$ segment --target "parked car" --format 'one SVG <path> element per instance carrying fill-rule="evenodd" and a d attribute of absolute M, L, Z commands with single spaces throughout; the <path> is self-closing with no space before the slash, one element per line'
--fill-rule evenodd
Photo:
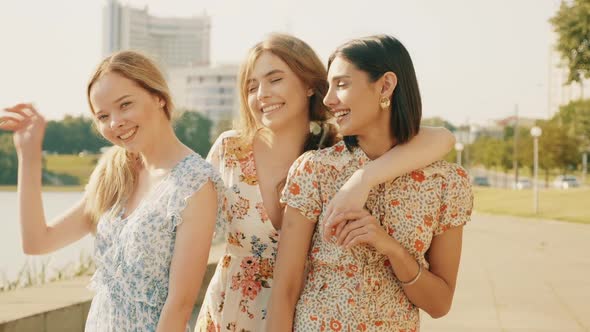
<path fill-rule="evenodd" d="M 473 184 L 477 186 L 490 186 L 490 184 L 489 180 L 487 176 L 475 176 L 473 179 Z"/>
<path fill-rule="evenodd" d="M 530 179 L 525 178 L 521 178 L 515 183 L 514 188 L 515 189 L 520 190 L 525 189 L 529 189 L 532 187 L 532 183 Z"/>
<path fill-rule="evenodd" d="M 562 175 L 557 177 L 556 177 L 554 181 L 553 182 L 553 186 L 554 188 L 563 189 L 578 187 L 580 186 L 580 182 L 578 180 L 575 176 L 567 175 Z"/>

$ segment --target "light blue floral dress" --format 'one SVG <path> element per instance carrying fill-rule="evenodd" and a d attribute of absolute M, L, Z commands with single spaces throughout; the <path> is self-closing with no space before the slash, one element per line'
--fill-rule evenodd
<path fill-rule="evenodd" d="M 221 179 L 212 166 L 193 152 L 178 163 L 153 191 L 149 193 L 129 216 L 123 218 L 124 211 L 110 220 L 107 214 L 101 218 L 98 224 L 95 242 L 95 258 L 97 269 L 88 287 L 96 291 L 87 320 L 85 330 L 102 332 L 155 331 L 168 294 L 169 272 L 176 236 L 176 227 L 182 222 L 181 213 L 186 206 L 188 198 L 196 192 L 210 179 L 217 189 L 220 207 L 224 191 Z"/>

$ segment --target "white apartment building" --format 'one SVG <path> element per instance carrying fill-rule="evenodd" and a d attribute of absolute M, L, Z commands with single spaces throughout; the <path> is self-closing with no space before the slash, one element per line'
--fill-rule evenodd
<path fill-rule="evenodd" d="M 188 18 L 163 18 L 149 15 L 147 7 L 139 9 L 121 5 L 115 0 L 109 0 L 104 8 L 103 17 L 103 53 L 107 55 L 119 50 L 132 49 L 142 51 L 153 57 L 166 68 L 201 65 L 208 65 L 210 61 L 210 17 L 205 15 Z"/>
<path fill-rule="evenodd" d="M 175 103 L 178 109 L 186 109 L 202 113 L 211 119 L 215 124 L 222 120 L 228 120 L 237 118 L 239 106 L 237 84 L 238 65 L 223 65 L 221 66 L 200 66 L 180 68 L 175 68 L 168 71 L 168 79 Z"/>

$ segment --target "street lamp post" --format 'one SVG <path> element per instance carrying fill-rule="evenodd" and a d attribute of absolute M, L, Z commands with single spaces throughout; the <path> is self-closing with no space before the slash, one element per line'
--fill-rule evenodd
<path fill-rule="evenodd" d="M 455 144 L 455 148 L 457 156 L 457 163 L 460 167 L 462 163 L 461 156 L 462 152 L 464 148 L 464 146 L 462 143 L 458 142 Z"/>
<path fill-rule="evenodd" d="M 588 151 L 589 149 L 587 149 L 587 151 L 584 152 L 582 158 L 582 186 L 585 186 L 586 180 L 587 169 L 588 161 Z"/>
<path fill-rule="evenodd" d="M 538 138 L 542 135 L 542 131 L 541 127 L 533 126 L 530 131 L 532 138 L 533 136 L 534 150 L 534 176 L 533 183 L 534 205 L 534 214 L 538 214 L 539 207 L 538 194 Z"/>

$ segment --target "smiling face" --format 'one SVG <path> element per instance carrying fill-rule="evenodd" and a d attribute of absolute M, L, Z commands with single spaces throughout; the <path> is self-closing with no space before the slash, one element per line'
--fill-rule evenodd
<path fill-rule="evenodd" d="M 255 62 L 253 67 L 247 79 L 245 89 L 246 89 L 248 106 L 255 119 L 265 127 L 273 131 L 277 131 L 290 125 L 294 121 L 309 121 L 309 93 L 308 89 L 287 64 L 277 56 L 268 51 L 264 51 Z"/>
<path fill-rule="evenodd" d="M 342 57 L 338 55 L 331 64 L 328 73 L 329 90 L 324 99 L 324 104 L 329 107 L 336 118 L 339 128 L 339 132 L 344 136 L 361 136 L 376 128 L 382 128 L 384 123 L 388 124 L 390 117 L 390 111 L 384 112 L 379 105 L 379 100 L 381 97 L 382 85 L 380 81 L 375 82 L 371 82 L 368 74 L 356 68 L 356 66 Z"/>
<path fill-rule="evenodd" d="M 165 113 L 162 109 L 166 103 L 160 97 L 151 94 L 131 80 L 114 72 L 108 72 L 95 81 L 90 90 L 89 95 L 97 128 L 103 137 L 112 143 L 135 153 L 141 152 L 150 146 L 154 137 L 157 137 L 163 125 L 169 123 Z"/>

